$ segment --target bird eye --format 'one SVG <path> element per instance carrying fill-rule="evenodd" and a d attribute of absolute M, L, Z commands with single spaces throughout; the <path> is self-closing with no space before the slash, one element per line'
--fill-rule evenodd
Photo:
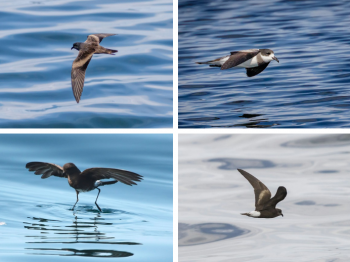
<path fill-rule="evenodd" d="M 267 55 L 270 55 L 272 53 L 267 53 Z"/>

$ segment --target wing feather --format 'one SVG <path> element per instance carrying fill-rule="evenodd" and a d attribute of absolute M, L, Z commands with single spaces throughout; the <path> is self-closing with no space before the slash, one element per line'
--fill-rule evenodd
<path fill-rule="evenodd" d="M 266 203 L 270 200 L 271 196 L 271 193 L 269 189 L 259 180 L 252 175 L 245 171 L 241 169 L 237 170 L 247 179 L 254 189 L 255 197 L 255 201 L 256 211 L 259 211 L 263 209 Z"/>
<path fill-rule="evenodd" d="M 246 68 L 246 73 L 248 77 L 252 77 L 262 72 L 269 64 L 270 63 L 266 63 L 264 64 L 263 64 L 257 67 L 251 68 Z"/>
<path fill-rule="evenodd" d="M 247 50 L 231 52 L 231 55 L 227 61 L 221 66 L 221 70 L 223 70 L 231 68 L 243 63 L 244 62 L 252 58 L 257 55 L 260 51 L 257 49 L 250 49 L 252 50 Z"/>
<path fill-rule="evenodd" d="M 71 79 L 72 89 L 76 102 L 79 103 L 81 95 L 83 90 L 86 70 L 92 58 L 93 54 L 94 53 L 90 53 L 84 52 L 86 53 L 80 53 L 84 51 L 80 51 L 78 57 L 74 60 L 72 67 L 71 75 Z"/>
<path fill-rule="evenodd" d="M 274 197 L 269 200 L 267 204 L 269 206 L 271 206 L 275 208 L 277 204 L 278 203 L 283 200 L 284 200 L 284 199 L 287 195 L 287 191 L 285 187 L 281 186 L 280 186 L 277 191 Z"/>
<path fill-rule="evenodd" d="M 63 177 L 67 177 L 67 176 L 63 174 L 63 168 L 60 166 L 55 164 L 43 162 L 30 162 L 26 164 L 26 168 L 28 168 L 30 172 L 31 171 L 35 171 L 34 174 L 37 175 L 42 175 L 41 178 L 44 179 L 49 177 L 53 175 L 54 176 Z"/>
<path fill-rule="evenodd" d="M 99 39 L 99 43 L 106 37 L 112 36 L 117 34 L 109 34 L 101 33 L 99 34 L 93 34 L 93 35 L 98 37 Z"/>
<path fill-rule="evenodd" d="M 136 173 L 130 171 L 118 169 L 106 168 L 90 168 L 85 170 L 80 174 L 84 176 L 88 176 L 96 180 L 113 178 L 114 179 L 128 185 L 136 185 L 135 181 L 136 182 L 140 182 L 142 180 L 142 176 Z"/>

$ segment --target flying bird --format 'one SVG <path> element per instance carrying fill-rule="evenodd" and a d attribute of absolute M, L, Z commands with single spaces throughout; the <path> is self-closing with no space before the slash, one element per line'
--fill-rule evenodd
<path fill-rule="evenodd" d="M 237 169 L 249 182 L 253 186 L 255 195 L 255 210 L 247 213 L 241 213 L 241 215 L 245 215 L 250 217 L 259 218 L 273 218 L 279 216 L 283 216 L 281 209 L 276 208 L 277 203 L 283 200 L 287 196 L 287 191 L 285 187 L 281 186 L 277 189 L 275 196 L 271 199 L 271 193 L 269 189 L 260 181 L 252 175 L 241 169 Z"/>
<path fill-rule="evenodd" d="M 195 62 L 198 64 L 209 64 L 210 67 L 221 67 L 221 70 L 225 70 L 233 67 L 242 68 L 246 68 L 246 73 L 248 77 L 252 77 L 262 72 L 269 64 L 273 60 L 277 61 L 279 64 L 279 60 L 275 56 L 273 51 L 269 49 L 248 49 L 250 50 L 235 51 L 228 55 L 211 61 L 205 62 Z"/>
<path fill-rule="evenodd" d="M 133 172 L 119 169 L 109 168 L 91 168 L 87 169 L 82 172 L 72 163 L 67 163 L 62 167 L 58 165 L 49 163 L 41 162 L 30 162 L 25 165 L 30 171 L 36 171 L 33 173 L 37 175 L 41 175 L 42 180 L 51 176 L 63 177 L 68 178 L 68 184 L 76 190 L 77 199 L 72 209 L 72 211 L 79 200 L 78 196 L 80 192 L 87 192 L 95 189 L 99 190 L 95 203 L 100 212 L 103 212 L 97 203 L 98 197 L 100 193 L 100 186 L 115 184 L 119 181 L 127 185 L 136 185 L 135 181 L 139 183 L 142 179 L 142 176 Z M 112 178 L 115 180 L 109 181 L 100 181 L 100 179 L 108 179 Z"/>
<path fill-rule="evenodd" d="M 99 44 L 105 37 L 112 36 L 116 34 L 93 34 L 88 36 L 86 41 L 84 43 L 78 42 L 74 43 L 71 51 L 73 48 L 79 51 L 77 58 L 73 62 L 71 74 L 71 80 L 73 93 L 77 103 L 79 103 L 80 99 L 83 89 L 85 76 L 85 72 L 94 53 L 95 54 L 109 54 L 114 55 L 115 52 L 119 52 L 116 50 L 108 49 L 101 46 Z"/>

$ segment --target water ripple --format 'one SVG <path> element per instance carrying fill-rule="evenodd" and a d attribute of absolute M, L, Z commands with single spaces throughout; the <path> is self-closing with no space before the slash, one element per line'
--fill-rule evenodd
<path fill-rule="evenodd" d="M 349 91 L 350 74 L 348 53 L 350 42 L 348 36 L 350 32 L 349 25 L 350 3 L 346 1 L 329 2 L 325 1 L 284 1 L 280 0 L 264 1 L 251 0 L 243 2 L 226 0 L 210 1 L 179 0 L 179 128 L 227 128 L 258 128 L 273 127 L 282 128 L 295 127 L 312 128 L 335 127 L 349 127 L 350 118 L 349 109 L 350 100 Z M 247 77 L 244 69 L 232 69 L 221 71 L 217 68 L 210 68 L 204 65 L 196 65 L 196 61 L 206 61 L 226 55 L 231 51 L 243 50 L 252 48 L 272 48 L 281 63 L 272 62 L 263 73 L 251 78 Z"/>
<path fill-rule="evenodd" d="M 47 0 L 38 2 L 16 1 L 12 3 L 4 2 L 0 3 L 0 22 L 2 26 L 0 30 L 0 76 L 1 80 L 0 87 L 1 98 L 0 103 L 0 127 L 168 127 L 172 126 L 172 2 L 168 0 L 98 1 L 66 1 L 62 0 L 52 1 Z M 115 56 L 95 55 L 86 72 L 86 80 L 80 104 L 77 105 L 72 94 L 70 76 L 72 62 L 77 55 L 77 51 L 70 49 L 74 42 L 85 41 L 87 35 L 100 32 L 117 33 L 117 35 L 103 40 L 103 46 L 119 50 Z M 63 113 L 69 113 L 69 119 Z"/>

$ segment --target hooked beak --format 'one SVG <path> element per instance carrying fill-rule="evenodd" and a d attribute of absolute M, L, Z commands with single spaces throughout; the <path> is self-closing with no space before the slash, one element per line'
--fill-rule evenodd
<path fill-rule="evenodd" d="M 275 57 L 271 58 L 279 63 L 279 59 L 278 61 L 277 57 L 273 56 Z"/>
<path fill-rule="evenodd" d="M 72 50 L 74 47 L 74 46 L 70 49 Z"/>

